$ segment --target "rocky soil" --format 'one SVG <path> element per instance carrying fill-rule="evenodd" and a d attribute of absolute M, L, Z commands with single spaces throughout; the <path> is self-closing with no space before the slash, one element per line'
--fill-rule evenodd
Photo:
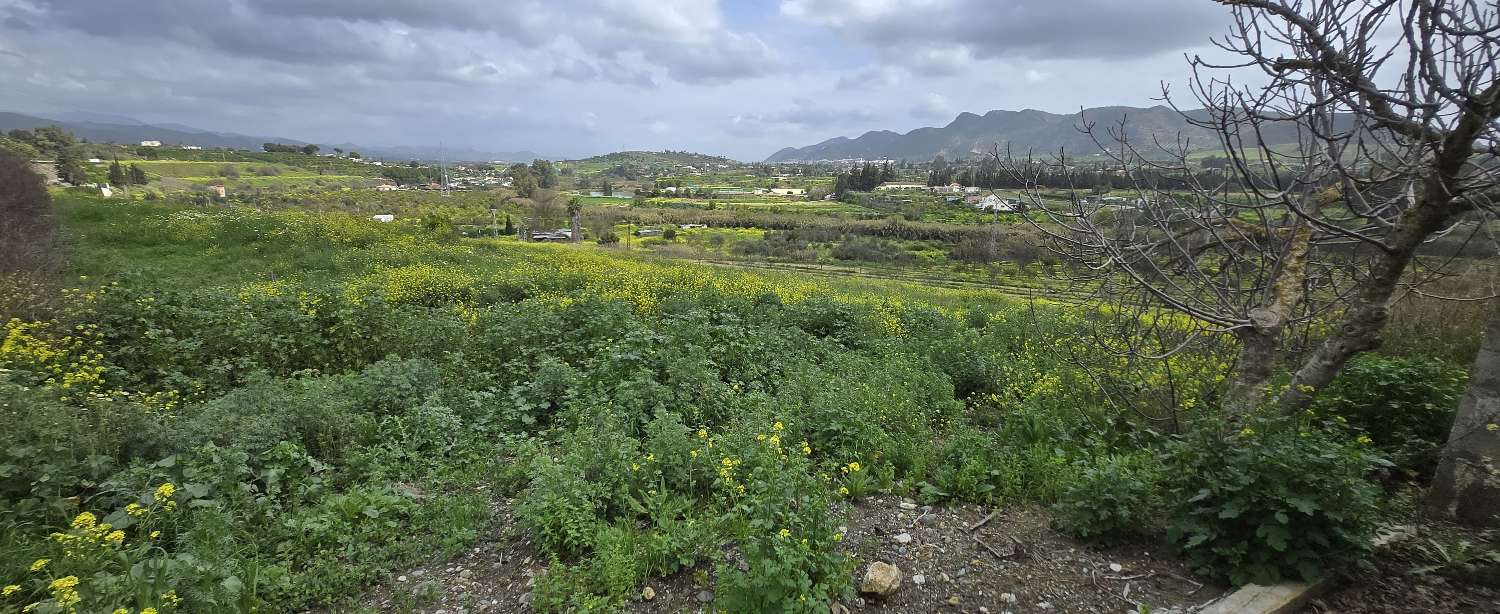
<path fill-rule="evenodd" d="M 835 607 L 835 612 L 1015 612 L 1135 612 L 1144 604 L 1153 612 L 1190 611 L 1221 596 L 1227 589 L 1194 577 L 1157 544 L 1135 543 L 1101 549 L 1052 531 L 1045 510 L 1031 506 L 994 510 L 978 506 L 926 507 L 901 498 L 876 496 L 849 509 L 845 543 L 861 562 L 852 581 L 859 587 L 872 563 L 887 563 L 899 570 L 900 582 L 884 594 L 864 593 Z M 527 539 L 511 537 L 509 506 L 497 503 L 495 528 L 488 537 L 459 556 L 421 566 L 394 576 L 359 600 L 361 610 L 453 614 L 529 612 L 529 588 L 548 565 Z M 711 612 L 713 599 L 711 571 L 701 568 L 650 581 L 628 610 L 643 613 Z"/>

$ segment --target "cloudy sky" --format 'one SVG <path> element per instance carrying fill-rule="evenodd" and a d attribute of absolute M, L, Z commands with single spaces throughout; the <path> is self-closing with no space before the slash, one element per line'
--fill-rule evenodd
<path fill-rule="evenodd" d="M 36 113 L 88 112 L 327 143 L 460 146 L 492 151 L 529 149 L 553 156 L 582 156 L 624 149 L 687 149 L 754 161 L 779 149 L 877 129 L 905 130 L 948 123 L 958 112 L 1032 108 L 1063 113 L 1109 104 L 1147 106 L 1163 82 L 1182 83 L 1187 73 L 1183 53 L 1207 53 L 1208 39 L 1226 31 L 1227 10 L 1203 0 L 0 0 L 0 110 Z"/>

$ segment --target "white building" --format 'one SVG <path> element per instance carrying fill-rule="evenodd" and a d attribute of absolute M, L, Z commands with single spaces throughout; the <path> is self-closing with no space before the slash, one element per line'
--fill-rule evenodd
<path fill-rule="evenodd" d="M 929 187 L 924 184 L 912 183 L 904 183 L 888 182 L 875 187 L 877 191 L 915 190 L 925 190 Z"/>
<path fill-rule="evenodd" d="M 1015 212 L 1020 210 L 1020 203 L 1006 199 L 1003 199 L 994 194 L 990 194 L 981 199 L 976 206 L 981 211 L 1008 212 Z"/>
<path fill-rule="evenodd" d="M 388 214 L 379 214 L 373 215 L 370 219 L 378 222 L 387 223 L 394 221 L 394 215 Z"/>
<path fill-rule="evenodd" d="M 140 146 L 147 147 L 159 147 L 163 144 L 158 140 L 144 140 L 140 142 Z"/>
<path fill-rule="evenodd" d="M 807 189 L 803 188 L 771 188 L 769 192 L 773 195 L 784 196 L 805 196 L 807 193 Z"/>

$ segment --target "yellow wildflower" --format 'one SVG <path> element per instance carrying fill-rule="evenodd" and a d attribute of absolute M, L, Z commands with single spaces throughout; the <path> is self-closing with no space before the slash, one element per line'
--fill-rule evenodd
<path fill-rule="evenodd" d="M 124 531 L 116 530 L 105 535 L 104 541 L 114 546 L 118 546 L 122 545 L 125 537 Z"/>
<path fill-rule="evenodd" d="M 1362 445 L 1369 445 L 1374 442 L 1369 436 L 1365 434 L 1361 434 L 1356 438 L 1356 442 Z"/>
<path fill-rule="evenodd" d="M 1249 427 L 1245 427 L 1239 432 L 1240 436 L 1244 437 L 1248 437 L 1255 434 L 1255 430 Z"/>
<path fill-rule="evenodd" d="M 39 571 L 46 567 L 50 560 L 51 559 L 39 559 L 33 562 L 30 567 L 30 571 L 34 572 Z"/>
<path fill-rule="evenodd" d="M 127 514 L 133 517 L 142 517 L 146 515 L 147 511 L 145 507 L 137 503 L 131 503 L 126 506 L 125 510 Z"/>
<path fill-rule="evenodd" d="M 82 512 L 75 517 L 70 526 L 75 529 L 86 530 L 94 527 L 97 521 L 95 515 L 89 512 Z"/>
<path fill-rule="evenodd" d="M 707 438 L 708 434 L 707 429 L 700 428 L 697 432 L 697 436 L 700 438 Z"/>
<path fill-rule="evenodd" d="M 72 588 L 77 586 L 79 579 L 75 576 L 71 575 L 53 580 L 49 585 L 49 590 L 56 590 Z"/>
<path fill-rule="evenodd" d="M 157 608 L 152 607 L 148 607 L 141 610 L 139 614 L 158 614 Z"/>
<path fill-rule="evenodd" d="M 780 421 L 776 421 L 773 425 L 773 429 L 778 432 L 784 430 L 784 424 Z"/>
<path fill-rule="evenodd" d="M 778 537 L 785 539 L 790 537 L 791 533 L 788 529 L 783 528 L 778 531 Z"/>
<path fill-rule="evenodd" d="M 2 589 L 0 589 L 0 596 L 8 597 L 20 591 L 21 587 L 18 585 L 11 584 L 13 585 L 7 585 Z"/>
<path fill-rule="evenodd" d="M 802 443 L 802 450 L 804 455 L 809 455 L 813 452 L 808 441 L 804 440 Z"/>
<path fill-rule="evenodd" d="M 1500 424 L 1491 423 L 1486 425 L 1486 430 L 1491 432 L 1500 431 Z"/>
<path fill-rule="evenodd" d="M 155 539 L 159 537 L 160 537 L 161 533 L 159 530 L 154 530 L 149 534 L 149 538 L 151 539 Z"/>
<path fill-rule="evenodd" d="M 160 595 L 161 601 L 168 605 L 175 606 L 181 602 L 181 598 L 176 594 L 175 590 L 170 590 Z"/>
<path fill-rule="evenodd" d="M 118 608 L 111 613 L 113 614 L 128 614 L 128 610 L 125 608 Z"/>
<path fill-rule="evenodd" d="M 166 500 L 171 498 L 175 492 L 175 487 L 171 482 L 167 482 L 160 485 L 155 491 L 153 495 L 154 499 L 158 501 Z"/>

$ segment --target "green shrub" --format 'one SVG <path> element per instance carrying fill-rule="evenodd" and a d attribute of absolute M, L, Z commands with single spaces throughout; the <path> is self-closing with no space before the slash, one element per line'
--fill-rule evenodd
<path fill-rule="evenodd" d="M 1318 578 L 1337 568 L 1363 561 L 1370 551 L 1379 489 L 1365 475 L 1379 460 L 1358 444 L 1317 430 L 1301 430 L 1289 421 L 1262 419 L 1227 434 L 1206 424 L 1169 447 L 1164 468 L 1164 497 L 1170 507 L 1168 537 L 1199 573 L 1228 579 L 1235 584 L 1277 582 L 1286 577 Z"/>
<path fill-rule="evenodd" d="M 1447 437 L 1466 378 L 1464 369 L 1439 360 L 1427 358 L 1393 358 L 1365 353 L 1351 361 L 1330 386 L 1317 396 L 1312 410 L 1317 417 L 1335 424 L 1353 437 L 1364 435 L 1370 439 L 1375 447 L 1399 467 L 1427 474 L 1435 467 L 1437 453 Z"/>
<path fill-rule="evenodd" d="M 1106 537 L 1111 538 L 1148 533 L 1159 521 L 1159 490 L 1161 477 L 1155 465 L 1155 460 L 1149 453 L 1127 456 L 1106 456 L 1087 463 L 1078 473 L 1075 480 L 1064 487 L 1052 509 L 1055 523 L 1059 529 L 1082 538 Z"/>

